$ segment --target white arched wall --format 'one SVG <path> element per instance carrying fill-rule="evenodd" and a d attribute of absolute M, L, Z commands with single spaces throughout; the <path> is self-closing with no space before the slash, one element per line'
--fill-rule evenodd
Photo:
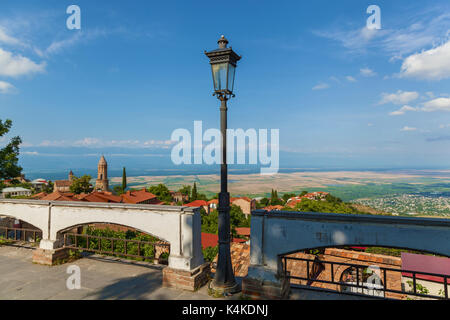
<path fill-rule="evenodd" d="M 48 223 L 49 209 L 48 202 L 44 206 L 41 204 L 20 203 L 10 202 L 2 202 L 0 205 L 0 215 L 8 216 L 16 218 L 26 222 L 38 228 L 42 231 L 42 235 L 43 239 L 48 239 Z"/>
<path fill-rule="evenodd" d="M 276 275 L 281 274 L 280 255 L 312 248 L 346 246 L 379 246 L 412 249 L 450 256 L 450 219 L 415 218 L 371 215 L 336 214 L 328 213 L 282 212 L 267 212 L 263 210 L 252 211 L 251 228 L 251 258 L 248 276 L 255 278 L 269 278 L 275 282 Z"/>
<path fill-rule="evenodd" d="M 200 211 L 196 208 L 173 206 L 96 203 L 78 202 L 53 202 L 34 200 L 5 200 L 0 200 L 0 214 L 11 215 L 34 225 L 43 230 L 43 238 L 40 245 L 42 249 L 52 250 L 61 246 L 61 242 L 58 238 L 58 233 L 73 226 L 92 223 L 109 223 L 132 227 L 153 235 L 170 243 L 169 267 L 174 269 L 191 270 L 199 266 L 204 262 L 201 247 L 201 222 Z"/>

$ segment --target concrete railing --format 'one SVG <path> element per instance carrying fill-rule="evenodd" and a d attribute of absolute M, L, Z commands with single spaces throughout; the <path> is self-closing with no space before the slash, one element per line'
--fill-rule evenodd
<path fill-rule="evenodd" d="M 40 249 L 53 250 L 61 247 L 61 232 L 82 225 L 96 223 L 109 223 L 127 226 L 152 235 L 170 243 L 169 267 L 174 269 L 191 271 L 204 263 L 201 247 L 201 222 L 200 211 L 196 208 L 177 206 L 147 205 L 74 202 L 32 200 L 0 199 L 0 215 L 11 216 L 29 223 L 42 230 L 43 238 L 40 243 Z"/>
<path fill-rule="evenodd" d="M 418 218 L 371 215 L 364 215 L 321 213 L 289 212 L 269 212 L 262 210 L 252 211 L 251 226 L 251 256 L 247 282 L 253 284 L 266 282 L 278 284 L 283 287 L 281 276 L 282 270 L 280 256 L 306 249 L 346 246 L 373 246 L 412 249 L 443 255 L 450 256 L 450 219 Z"/>

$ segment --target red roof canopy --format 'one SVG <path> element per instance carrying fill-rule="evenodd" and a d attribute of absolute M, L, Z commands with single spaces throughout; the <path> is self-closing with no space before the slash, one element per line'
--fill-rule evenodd
<path fill-rule="evenodd" d="M 450 276 L 450 258 L 446 258 L 426 255 L 401 252 L 402 266 L 402 270 L 403 270 L 432 273 L 441 274 Z M 443 277 L 427 275 L 416 274 L 416 278 L 420 279 L 438 282 L 444 283 Z M 412 273 L 402 272 L 402 275 L 408 277 L 413 277 Z M 446 283 L 450 284 L 450 279 L 448 278 Z"/>

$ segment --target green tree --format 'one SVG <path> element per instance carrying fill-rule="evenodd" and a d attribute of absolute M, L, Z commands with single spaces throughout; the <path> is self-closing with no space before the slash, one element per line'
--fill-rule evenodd
<path fill-rule="evenodd" d="M 190 201 L 194 201 L 198 199 L 198 195 L 196 183 L 195 184 L 195 181 L 192 189 Z"/>
<path fill-rule="evenodd" d="M 123 167 L 122 183 L 122 192 L 126 192 L 125 191 L 127 187 L 127 184 L 126 171 L 125 167 Z"/>
<path fill-rule="evenodd" d="M 237 234 L 235 228 L 238 227 L 250 227 L 250 219 L 245 217 L 240 206 L 232 205 L 230 209 L 230 227 L 233 237 L 236 237 Z M 218 234 L 218 211 L 213 209 L 209 215 L 204 210 L 202 207 L 201 212 L 201 216 L 202 232 L 209 233 Z"/>
<path fill-rule="evenodd" d="M 124 191 L 122 187 L 122 185 L 115 185 L 113 188 L 114 193 L 118 195 L 120 195 L 124 193 Z"/>
<path fill-rule="evenodd" d="M 210 233 L 217 234 L 218 232 L 218 211 L 216 210 L 212 210 L 208 215 L 204 209 L 205 208 L 201 208 L 201 231 L 206 233 Z"/>
<path fill-rule="evenodd" d="M 184 195 L 190 196 L 191 194 L 191 186 L 187 185 L 182 185 L 184 186 L 177 191 Z"/>
<path fill-rule="evenodd" d="M 207 247 L 202 250 L 204 258 L 204 260 L 208 262 L 212 262 L 214 260 L 218 253 L 218 246 L 214 246 L 216 247 Z"/>
<path fill-rule="evenodd" d="M 297 196 L 293 193 L 287 193 L 283 194 L 282 198 L 285 203 L 286 203 L 288 199 Z"/>
<path fill-rule="evenodd" d="M 8 144 L 4 148 L 0 149 L 0 179 L 10 179 L 19 176 L 23 168 L 18 165 L 19 147 L 22 141 L 20 137 L 17 136 L 12 138 Z M 4 122 L 0 121 L 0 137 L 1 137 L 8 133 L 12 125 L 12 121 L 8 119 Z"/>
<path fill-rule="evenodd" d="M 259 202 L 259 204 L 262 206 L 260 207 L 265 207 L 269 205 L 270 201 L 269 199 L 265 197 L 266 198 L 262 198 Z"/>
<path fill-rule="evenodd" d="M 52 181 L 48 181 L 48 184 L 43 187 L 43 192 L 48 193 L 52 193 L 54 189 L 54 183 Z"/>
<path fill-rule="evenodd" d="M 278 195 L 277 190 L 272 189 L 272 192 L 270 202 L 271 205 L 281 205 L 282 203 L 282 202 L 278 197 Z"/>
<path fill-rule="evenodd" d="M 70 191 L 76 194 L 84 193 L 88 193 L 92 192 L 93 189 L 91 184 L 90 183 L 90 182 L 92 178 L 90 175 L 83 175 L 83 176 L 79 178 L 75 177 L 74 176 L 73 181 L 70 187 Z"/>
<path fill-rule="evenodd" d="M 148 191 L 153 194 L 156 195 L 159 200 L 165 202 L 165 203 L 169 203 L 172 202 L 172 197 L 169 189 L 163 184 L 159 184 L 154 186 L 149 187 Z"/>

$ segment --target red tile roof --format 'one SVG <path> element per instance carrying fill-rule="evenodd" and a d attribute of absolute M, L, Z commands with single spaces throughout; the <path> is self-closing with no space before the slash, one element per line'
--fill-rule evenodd
<path fill-rule="evenodd" d="M 202 247 L 203 249 L 207 247 L 214 247 L 218 245 L 218 236 L 217 234 L 213 234 L 207 233 L 202 232 L 201 235 Z M 232 242 L 235 243 L 239 243 L 247 241 L 243 239 L 233 238 Z"/>
<path fill-rule="evenodd" d="M 196 200 L 187 204 L 185 204 L 185 206 L 192 207 L 197 207 L 206 206 L 209 204 L 204 200 Z"/>
<path fill-rule="evenodd" d="M 407 253 L 403 252 L 401 254 L 402 266 L 402 270 L 414 271 L 441 274 L 445 275 L 450 276 L 450 258 L 446 258 L 426 255 Z M 427 275 L 416 274 L 416 278 L 420 279 L 443 283 L 444 281 L 443 277 Z M 412 273 L 402 272 L 402 275 L 408 277 L 413 277 Z M 447 279 L 447 283 L 450 284 L 450 279 Z"/>
<path fill-rule="evenodd" d="M 264 207 L 264 210 L 271 211 L 279 211 L 283 209 L 283 206 L 281 205 L 272 205 L 274 206 L 270 206 Z"/>
<path fill-rule="evenodd" d="M 33 199 L 37 199 L 39 200 L 48 195 L 46 192 L 41 192 L 36 194 L 30 197 Z"/>
<path fill-rule="evenodd" d="M 246 236 L 250 236 L 250 227 L 239 227 L 235 228 L 235 229 L 238 235 Z"/>
<path fill-rule="evenodd" d="M 240 277 L 244 277 L 247 275 L 250 262 L 250 245 L 243 243 L 230 243 L 230 251 L 232 264 L 232 268 L 235 276 Z M 215 272 L 214 263 L 212 267 L 212 272 Z M 218 257 L 217 255 L 214 260 L 217 264 Z"/>
<path fill-rule="evenodd" d="M 128 203 L 137 204 L 152 200 L 154 200 L 150 202 L 153 204 L 161 204 L 164 202 L 159 201 L 155 195 L 149 192 L 144 188 L 142 190 L 134 191 L 128 191 L 125 193 L 121 195 L 123 203 Z"/>
<path fill-rule="evenodd" d="M 65 192 L 65 193 L 57 191 L 54 192 L 43 197 L 39 200 L 59 201 L 80 201 L 80 200 L 76 198 L 74 193 Z"/>
<path fill-rule="evenodd" d="M 57 187 L 70 187 L 72 184 L 72 182 L 68 180 L 55 180 L 54 182 L 54 186 Z"/>
<path fill-rule="evenodd" d="M 94 202 L 113 203 L 118 203 L 122 202 L 122 198 L 120 196 L 116 196 L 109 192 L 96 192 L 98 191 L 87 194 L 84 194 L 84 193 L 76 195 L 74 197 L 80 200 L 90 202 Z"/>

